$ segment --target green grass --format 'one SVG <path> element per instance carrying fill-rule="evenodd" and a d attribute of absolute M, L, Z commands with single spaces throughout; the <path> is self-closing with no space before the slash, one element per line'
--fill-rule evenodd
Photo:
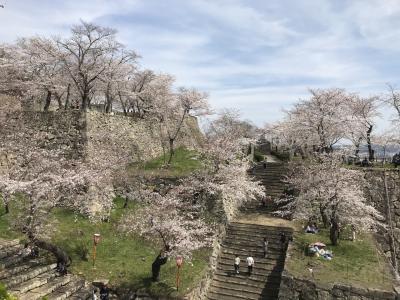
<path fill-rule="evenodd" d="M 164 156 L 161 156 L 146 162 L 140 165 L 136 165 L 132 166 L 131 171 L 138 171 L 145 174 L 166 177 L 180 177 L 188 175 L 194 171 L 203 168 L 203 162 L 199 153 L 195 151 L 189 150 L 183 147 L 180 147 L 176 149 L 170 166 L 166 167 L 165 162 L 168 161 L 169 153 L 166 153 L 165 161 Z"/>
<path fill-rule="evenodd" d="M 331 246 L 327 229 L 322 231 L 316 235 L 299 232 L 295 232 L 293 247 L 288 260 L 287 265 L 288 271 L 296 277 L 311 279 L 311 275 L 308 269 L 312 268 L 314 272 L 314 281 L 327 284 L 337 283 L 350 284 L 361 287 L 387 289 L 392 290 L 393 286 L 393 279 L 386 258 L 379 253 L 374 239 L 371 234 L 364 234 L 357 237 L 356 241 L 344 240 L 340 240 L 339 246 Z M 334 256 L 331 261 L 323 260 L 322 258 L 312 257 L 305 255 L 305 249 L 310 243 L 320 241 L 327 245 L 327 249 L 332 250 Z M 343 232 L 344 237 L 349 236 L 349 232 Z"/>
<path fill-rule="evenodd" d="M 171 260 L 161 268 L 160 283 L 151 283 L 151 265 L 160 250 L 159 246 L 150 243 L 137 236 L 127 236 L 118 232 L 116 227 L 122 215 L 127 212 L 135 209 L 134 203 L 130 203 L 127 209 L 123 209 L 123 199 L 116 198 L 110 221 L 96 224 L 92 223 L 85 217 L 75 214 L 68 210 L 62 209 L 56 209 L 52 215 L 53 232 L 52 240 L 68 252 L 72 259 L 72 264 L 70 269 L 73 273 L 82 275 L 89 281 L 96 279 L 109 279 L 112 286 L 128 288 L 135 290 L 143 288 L 155 296 L 168 295 L 174 297 L 184 295 L 194 287 L 206 268 L 210 251 L 206 249 L 194 253 L 192 264 L 186 263 L 182 270 L 180 293 L 176 292 L 174 288 L 176 267 L 175 262 Z M 2 237 L 19 236 L 10 230 L 7 219 L 11 216 L 0 216 L 0 225 Z M 97 248 L 97 257 L 94 269 L 92 265 L 92 238 L 94 233 L 100 233 L 102 238 Z M 89 249 L 89 261 L 82 260 L 80 254 L 83 248 Z"/>
<path fill-rule="evenodd" d="M 0 205 L 0 238 L 9 239 L 18 239 L 16 238 L 22 239 L 25 237 L 20 233 L 13 230 L 10 225 L 10 221 L 13 217 L 15 215 L 11 214 L 5 214 L 5 210 L 3 205 Z M 10 203 L 10 210 L 13 211 L 15 207 L 12 204 L 14 203 Z"/>

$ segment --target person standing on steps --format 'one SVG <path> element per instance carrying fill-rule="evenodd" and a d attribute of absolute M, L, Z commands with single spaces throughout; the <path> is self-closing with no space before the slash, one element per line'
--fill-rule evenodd
<path fill-rule="evenodd" d="M 97 288 L 95 288 L 92 293 L 92 300 L 98 300 L 97 292 Z"/>
<path fill-rule="evenodd" d="M 109 295 L 110 291 L 108 287 L 107 283 L 105 283 L 101 286 L 100 293 L 100 300 L 109 300 Z"/>
<path fill-rule="evenodd" d="M 254 261 L 253 257 L 249 254 L 249 255 L 246 260 L 248 268 L 248 274 L 251 275 L 253 270 L 254 262 Z"/>
<path fill-rule="evenodd" d="M 234 269 L 236 274 L 239 274 L 240 260 L 239 256 L 237 255 L 235 255 L 234 264 Z"/>
<path fill-rule="evenodd" d="M 285 250 L 286 244 L 286 239 L 287 241 L 286 234 L 283 232 L 281 232 L 280 237 L 281 246 L 282 250 Z"/>
<path fill-rule="evenodd" d="M 268 248 L 268 242 L 267 238 L 264 238 L 263 242 L 263 246 L 264 258 L 268 257 L 267 256 Z"/>
<path fill-rule="evenodd" d="M 266 169 L 267 167 L 267 159 L 268 158 L 264 157 L 263 164 L 263 168 Z"/>

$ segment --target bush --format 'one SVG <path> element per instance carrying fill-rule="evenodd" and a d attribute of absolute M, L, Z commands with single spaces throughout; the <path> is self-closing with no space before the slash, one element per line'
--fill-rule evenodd
<path fill-rule="evenodd" d="M 88 261 L 89 257 L 89 248 L 87 243 L 83 242 L 82 242 L 76 246 L 75 251 L 76 253 L 82 261 Z"/>
<path fill-rule="evenodd" d="M 0 300 L 16 300 L 18 299 L 14 297 L 14 296 L 9 295 L 5 287 L 1 282 L 0 285 Z"/>
<path fill-rule="evenodd" d="M 259 162 L 263 161 L 264 159 L 264 155 L 260 152 L 261 151 L 255 150 L 254 155 L 254 161 Z"/>

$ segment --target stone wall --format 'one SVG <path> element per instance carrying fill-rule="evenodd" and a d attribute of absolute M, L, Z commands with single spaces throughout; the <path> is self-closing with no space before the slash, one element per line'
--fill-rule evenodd
<path fill-rule="evenodd" d="M 370 185 L 366 192 L 369 200 L 382 215 L 387 226 L 387 228 L 379 228 L 376 238 L 381 249 L 393 266 L 395 256 L 399 262 L 400 258 L 400 170 L 392 169 L 385 170 L 369 169 L 364 170 L 365 176 Z M 385 176 L 386 178 L 386 189 L 385 186 Z M 398 271 L 400 271 L 400 267 L 398 267 Z"/>
<path fill-rule="evenodd" d="M 154 122 L 142 120 L 135 120 L 129 117 L 91 112 L 86 113 L 79 111 L 53 111 L 47 112 L 25 111 L 16 111 L 0 112 L 0 147 L 6 150 L 9 140 L 21 145 L 30 145 L 30 133 L 37 132 L 46 132 L 45 139 L 39 141 L 44 147 L 49 148 L 57 147 L 63 149 L 70 149 L 64 154 L 72 159 L 86 159 L 102 153 L 116 157 L 122 155 L 132 154 L 133 161 L 147 160 L 162 154 L 163 150 L 161 146 L 159 130 Z M 190 149 L 197 148 L 203 144 L 202 135 L 199 129 L 196 118 L 191 117 L 185 122 L 175 146 L 184 146 Z"/>
<path fill-rule="evenodd" d="M 136 119 L 119 115 L 104 114 L 97 112 L 91 112 L 86 114 L 87 122 L 87 154 L 89 158 L 98 157 L 109 157 L 109 161 L 114 159 L 118 160 L 124 157 L 129 158 L 134 162 L 145 161 L 161 155 L 163 152 L 161 141 L 163 137 L 165 141 L 165 135 L 161 136 L 160 130 L 157 123 L 146 120 Z M 202 145 L 202 134 L 199 129 L 196 118 L 190 117 L 184 123 L 176 142 L 176 147 L 183 146 L 189 149 L 196 149 Z"/>
<path fill-rule="evenodd" d="M 363 289 L 340 284 L 326 285 L 317 284 L 311 280 L 295 278 L 285 271 L 282 275 L 279 297 L 278 300 L 358 300 L 399 300 L 400 298 L 399 294 L 394 291 L 386 291 L 375 289 Z"/>
<path fill-rule="evenodd" d="M 73 159 L 80 159 L 85 156 L 86 148 L 86 120 L 85 115 L 77 111 L 62 112 L 51 112 L 13 111 L 3 112 L 0 112 L 0 147 L 7 150 L 11 144 L 15 145 L 19 145 L 27 147 L 33 143 L 39 143 L 40 146 L 51 149 L 58 148 L 64 150 L 67 157 Z M 40 140 L 32 140 L 33 133 L 43 138 Z M 13 153 L 6 153 L 2 152 L 0 156 L 4 158 L 4 155 Z M 4 166 L 4 160 L 0 160 L 0 166 Z"/>
<path fill-rule="evenodd" d="M 214 239 L 212 251 L 209 261 L 209 263 L 205 273 L 202 277 L 200 281 L 197 285 L 195 289 L 190 292 L 185 298 L 185 300 L 203 300 L 207 299 L 207 294 L 215 272 L 217 267 L 217 263 L 218 257 L 220 253 L 222 243 L 226 235 L 226 225 L 221 224 L 218 229 Z"/>

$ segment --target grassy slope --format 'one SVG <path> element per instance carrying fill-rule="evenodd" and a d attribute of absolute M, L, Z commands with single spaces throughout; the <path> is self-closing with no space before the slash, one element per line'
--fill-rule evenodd
<path fill-rule="evenodd" d="M 173 296 L 185 294 L 194 287 L 207 267 L 210 251 L 206 249 L 195 252 L 191 263 L 185 263 L 182 271 L 180 293 L 174 292 L 176 268 L 174 261 L 170 261 L 161 268 L 161 281 L 155 284 L 151 283 L 151 265 L 160 250 L 159 246 L 151 244 L 139 237 L 126 236 L 118 233 L 116 227 L 122 215 L 135 209 L 134 204 L 130 203 L 127 209 L 123 209 L 123 199 L 116 198 L 109 223 L 92 224 L 86 217 L 78 215 L 64 209 L 56 209 L 52 215 L 53 231 L 52 240 L 68 251 L 73 261 L 70 271 L 85 276 L 88 280 L 101 279 L 110 279 L 111 285 L 129 287 L 133 289 L 145 288 L 155 295 L 169 295 Z M 193 171 L 202 167 L 202 163 L 196 152 L 187 150 L 183 148 L 177 148 L 171 167 L 167 169 L 162 168 L 163 164 L 163 157 L 157 158 L 140 166 L 141 171 L 147 172 L 155 176 L 164 176 L 171 177 L 187 175 Z M 9 225 L 9 219 L 13 217 L 12 213 L 7 216 L 3 215 L 0 208 L 0 238 L 23 238 L 23 236 L 13 231 Z M 92 268 L 92 237 L 94 233 L 102 234 L 102 240 L 97 249 L 96 269 Z M 79 253 L 85 246 L 89 251 L 89 261 L 82 260 Z"/>
<path fill-rule="evenodd" d="M 393 285 L 393 281 L 389 267 L 385 257 L 378 252 L 375 242 L 371 234 L 365 234 L 357 237 L 355 242 L 348 240 L 341 240 L 339 245 L 335 246 L 330 245 L 328 231 L 322 230 L 323 231 L 316 235 L 297 232 L 295 234 L 292 252 L 287 264 L 288 271 L 292 274 L 301 278 L 311 278 L 309 267 L 314 270 L 315 281 L 323 283 L 340 283 L 349 284 L 369 288 L 376 288 L 392 290 Z M 328 245 L 326 248 L 333 251 L 334 257 L 330 262 L 316 257 L 305 256 L 305 249 L 310 243 L 320 241 Z M 345 237 L 350 235 L 347 231 L 342 234 Z"/>
<path fill-rule="evenodd" d="M 56 209 L 52 215 L 53 221 L 53 233 L 52 238 L 55 243 L 65 249 L 73 260 L 70 270 L 75 273 L 82 275 L 90 281 L 96 279 L 109 279 L 112 285 L 132 288 L 134 290 L 141 288 L 145 288 L 155 295 L 169 295 L 174 296 L 178 295 L 174 290 L 176 269 L 174 261 L 170 261 L 161 268 L 161 281 L 155 284 L 151 283 L 151 265 L 159 250 L 159 246 L 151 244 L 139 237 L 128 236 L 118 233 L 116 228 L 121 217 L 124 213 L 134 210 L 134 206 L 131 202 L 127 209 L 123 209 L 123 200 L 116 198 L 110 222 L 106 223 L 93 224 L 85 217 L 73 213 L 64 209 Z M 209 250 L 195 251 L 192 263 L 186 263 L 182 271 L 180 295 L 187 293 L 196 283 L 200 278 L 208 263 Z M 0 238 L 15 238 L 22 237 L 9 228 L 9 220 L 10 216 L 0 216 Z M 97 248 L 96 268 L 92 268 L 92 237 L 94 233 L 101 233 L 102 239 Z M 89 261 L 82 260 L 80 256 L 80 250 L 84 244 L 89 251 Z"/>
<path fill-rule="evenodd" d="M 168 177 L 180 177 L 188 175 L 194 171 L 202 168 L 203 166 L 199 153 L 195 151 L 188 150 L 182 147 L 176 149 L 171 164 L 170 168 L 165 168 L 164 160 L 164 156 L 161 156 L 150 161 L 146 162 L 142 165 L 135 165 L 130 168 L 134 172 L 142 173 L 155 176 Z M 165 159 L 168 160 L 168 152 Z"/>

